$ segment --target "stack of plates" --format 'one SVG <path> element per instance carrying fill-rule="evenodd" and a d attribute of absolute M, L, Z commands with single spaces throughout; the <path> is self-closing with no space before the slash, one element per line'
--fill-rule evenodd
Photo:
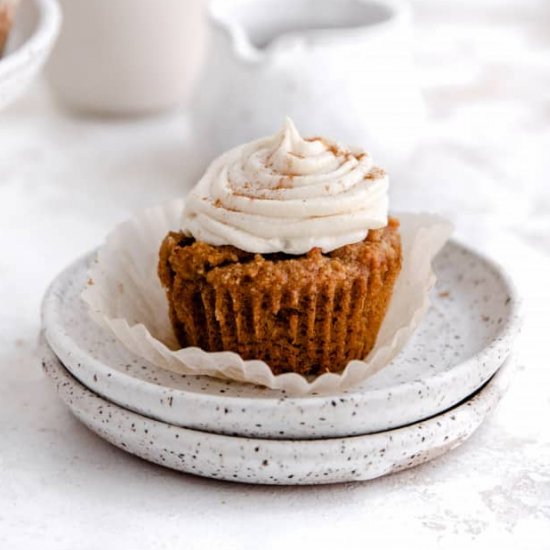
<path fill-rule="evenodd" d="M 425 462 L 459 445 L 473 433 L 504 393 L 511 367 L 506 363 L 512 341 L 519 329 L 516 293 L 501 268 L 460 245 L 450 241 L 436 259 L 435 266 L 438 279 L 430 310 L 407 347 L 391 365 L 359 386 L 336 395 L 287 396 L 284 392 L 200 376 L 178 375 L 157 368 L 132 354 L 89 318 L 79 295 L 85 284 L 91 255 L 73 264 L 52 283 L 43 303 L 43 367 L 58 389 L 59 396 L 85 425 L 115 445 L 142 458 L 177 470 L 220 479 L 254 483 L 281 484 L 315 484 L 369 479 Z"/>

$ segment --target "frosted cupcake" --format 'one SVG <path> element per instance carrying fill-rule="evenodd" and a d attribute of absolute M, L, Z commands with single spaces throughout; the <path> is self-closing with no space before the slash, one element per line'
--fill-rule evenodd
<path fill-rule="evenodd" d="M 207 351 L 235 351 L 244 359 L 260 359 L 266 362 L 275 374 L 290 372 L 312 375 L 343 370 L 351 359 L 363 359 L 374 345 L 401 267 L 401 246 L 398 221 L 388 217 L 388 178 L 366 152 L 354 150 L 320 137 L 302 138 L 288 118 L 279 134 L 234 148 L 214 161 L 187 198 L 180 232 L 170 232 L 162 242 L 158 272 L 168 298 L 172 325 L 181 347 L 197 346 Z"/>

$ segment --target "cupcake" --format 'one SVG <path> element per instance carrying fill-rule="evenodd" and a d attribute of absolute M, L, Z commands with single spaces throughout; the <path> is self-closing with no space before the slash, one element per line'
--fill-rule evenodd
<path fill-rule="evenodd" d="M 264 360 L 274 373 L 294 372 L 305 375 L 342 371 L 350 360 L 365 358 L 374 345 L 392 295 L 394 284 L 401 267 L 401 245 L 398 220 L 388 217 L 388 178 L 366 152 L 349 148 L 320 137 L 301 138 L 291 120 L 287 119 L 280 133 L 234 148 L 213 161 L 202 178 L 188 195 L 182 216 L 181 231 L 167 234 L 161 245 L 158 272 L 167 296 L 172 326 L 181 347 L 197 346 L 207 351 L 234 351 L 244 359 Z"/>
<path fill-rule="evenodd" d="M 16 6 L 20 0 L 0 0 L 0 56 L 2 55 L 8 36 L 10 30 L 13 22 Z"/>

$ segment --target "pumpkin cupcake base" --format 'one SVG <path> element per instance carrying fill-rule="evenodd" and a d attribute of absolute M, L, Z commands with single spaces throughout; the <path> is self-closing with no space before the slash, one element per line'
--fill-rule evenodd
<path fill-rule="evenodd" d="M 325 254 L 317 247 L 304 255 L 296 256 L 281 254 L 252 254 L 230 246 L 213 246 L 176 232 L 168 233 L 161 246 L 158 273 L 168 297 L 172 325 L 181 347 L 197 346 L 207 351 L 234 351 L 244 359 L 259 359 L 265 361 L 275 374 L 294 372 L 304 375 L 315 375 L 343 370 L 351 359 L 364 359 L 374 345 L 391 297 L 394 284 L 401 267 L 401 245 L 398 220 L 391 219 L 385 228 L 370 231 L 366 239 L 358 243 L 344 246 Z"/>

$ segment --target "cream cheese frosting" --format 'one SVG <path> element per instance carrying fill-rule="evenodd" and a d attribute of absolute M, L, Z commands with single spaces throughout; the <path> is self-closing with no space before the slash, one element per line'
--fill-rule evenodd
<path fill-rule="evenodd" d="M 365 152 L 351 149 L 322 138 L 302 138 L 288 117 L 279 133 L 234 148 L 214 160 L 204 175 L 187 197 L 182 219 L 182 229 L 198 240 L 214 245 L 231 245 L 246 251 L 256 253 L 270 253 L 281 252 L 294 255 L 303 254 L 316 247 L 325 252 L 363 240 L 370 229 L 382 228 L 387 224 L 388 208 L 388 178 L 384 171 L 374 165 L 371 157 Z"/>

